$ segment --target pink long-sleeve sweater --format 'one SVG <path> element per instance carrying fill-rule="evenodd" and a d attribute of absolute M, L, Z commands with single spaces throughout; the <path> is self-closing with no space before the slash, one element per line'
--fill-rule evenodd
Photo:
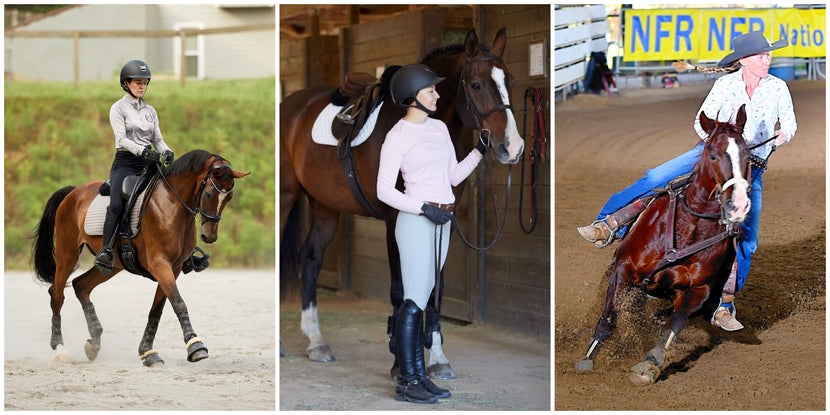
<path fill-rule="evenodd" d="M 445 204 L 454 203 L 455 197 L 451 190 L 469 176 L 482 159 L 481 153 L 474 149 L 460 162 L 456 161 L 454 148 L 446 125 L 440 120 L 428 118 L 423 124 L 417 124 L 402 119 L 390 130 L 382 147 L 377 184 L 377 195 L 380 200 L 392 207 L 401 211 L 416 214 L 421 213 L 421 207 L 426 201 Z M 401 192 L 395 188 L 399 170 L 401 172 L 405 185 L 405 191 Z"/>

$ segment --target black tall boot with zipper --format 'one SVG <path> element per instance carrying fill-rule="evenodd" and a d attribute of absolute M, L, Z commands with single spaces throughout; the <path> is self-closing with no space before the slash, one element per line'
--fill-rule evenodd
<path fill-rule="evenodd" d="M 113 247 L 115 239 L 115 233 L 118 222 L 118 216 L 114 214 L 107 208 L 103 230 L 103 245 L 95 257 L 95 265 L 103 275 L 109 275 L 112 271 L 114 264 L 114 258 Z"/>

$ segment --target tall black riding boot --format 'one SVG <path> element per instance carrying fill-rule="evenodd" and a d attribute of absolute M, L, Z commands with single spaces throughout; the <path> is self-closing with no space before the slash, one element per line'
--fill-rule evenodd
<path fill-rule="evenodd" d="M 425 372 L 422 333 L 422 311 L 412 300 L 406 299 L 398 312 L 396 327 L 397 336 L 396 355 L 401 368 L 397 379 L 396 390 L 396 400 L 418 403 L 437 403 L 437 397 L 425 389 L 419 376 L 421 372 Z"/>
<path fill-rule="evenodd" d="M 114 265 L 114 258 L 113 249 L 115 233 L 118 221 L 118 216 L 112 213 L 108 207 L 103 228 L 103 245 L 101 249 L 97 254 L 95 260 L 95 265 L 103 275 L 107 275 L 111 273 Z"/>

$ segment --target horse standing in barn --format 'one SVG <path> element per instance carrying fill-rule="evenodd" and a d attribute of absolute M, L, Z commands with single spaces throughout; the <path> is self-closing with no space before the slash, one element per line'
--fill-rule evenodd
<path fill-rule="evenodd" d="M 336 233 L 340 212 L 375 217 L 386 221 L 387 251 L 391 274 L 390 298 L 392 305 L 389 333 L 394 333 L 392 323 L 403 300 L 403 292 L 399 253 L 394 234 L 397 212 L 376 199 L 376 183 L 380 150 L 387 132 L 404 114 L 405 109 L 392 105 L 387 86 L 380 85 L 380 100 L 391 104 L 377 105 L 376 124 L 364 143 L 359 146 L 340 145 L 338 149 L 312 142 L 312 129 L 319 114 L 332 102 L 330 87 L 320 87 L 299 91 L 286 98 L 280 105 L 280 194 L 281 282 L 300 273 L 302 304 L 301 329 L 310 340 L 306 353 L 311 361 L 334 361 L 334 356 L 321 335 L 317 314 L 316 287 L 325 249 Z M 504 164 L 516 164 L 523 151 L 524 143 L 518 132 L 511 104 L 510 93 L 515 82 L 501 58 L 507 42 L 506 30 L 502 28 L 496 35 L 492 48 L 481 44 L 474 31 L 468 32 L 464 44 L 438 48 L 420 61 L 445 80 L 435 87 L 442 98 L 442 104 L 434 116 L 446 123 L 458 158 L 469 151 L 471 143 L 465 147 L 458 139 L 464 127 L 475 129 L 492 148 L 497 160 Z M 432 296 L 426 312 L 427 328 L 426 343 L 430 351 L 429 372 L 433 377 L 450 378 L 456 377 L 441 349 L 440 318 L 440 303 L 442 281 L 435 286 L 440 295 Z M 308 196 L 312 217 L 310 229 L 301 249 L 297 248 L 300 229 L 300 196 Z M 352 174 L 344 175 L 340 163 L 350 158 L 353 166 Z M 396 359 L 392 372 L 399 366 Z"/>

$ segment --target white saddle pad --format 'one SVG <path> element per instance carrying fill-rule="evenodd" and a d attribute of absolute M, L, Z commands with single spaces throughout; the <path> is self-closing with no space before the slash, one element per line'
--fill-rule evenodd
<path fill-rule="evenodd" d="M 107 208 L 110 202 L 110 196 L 103 196 L 98 193 L 91 203 L 86 216 L 84 226 L 85 233 L 91 236 L 99 236 L 103 234 L 103 227 L 105 220 Z M 138 232 L 137 226 L 142 204 L 147 192 L 147 188 L 138 196 L 134 209 L 130 212 L 131 236 L 136 236 Z"/>
<path fill-rule="evenodd" d="M 331 127 L 335 117 L 343 107 L 330 104 L 323 109 L 314 122 L 312 130 L 312 138 L 315 143 L 325 145 L 336 146 L 339 140 L 332 134 Z M 369 137 L 374 128 L 380 110 L 385 102 L 381 102 L 369 116 L 365 124 L 359 133 L 352 141 L 352 148 L 366 141 Z"/>

